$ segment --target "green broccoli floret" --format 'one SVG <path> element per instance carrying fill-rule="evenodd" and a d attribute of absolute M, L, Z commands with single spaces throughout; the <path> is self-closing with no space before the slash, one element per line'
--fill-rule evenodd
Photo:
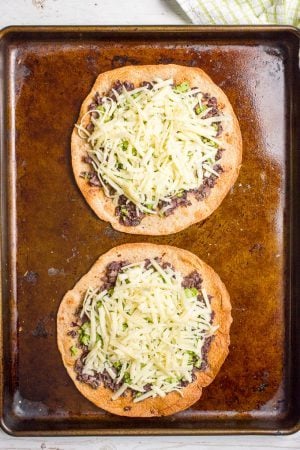
<path fill-rule="evenodd" d="M 88 346 L 90 341 L 90 324 L 89 322 L 85 322 L 80 328 L 79 333 L 79 342 L 84 345 Z"/>
<path fill-rule="evenodd" d="M 114 368 L 118 369 L 116 370 L 119 371 L 121 369 L 122 365 L 122 363 L 118 361 L 113 363 Z"/>
<path fill-rule="evenodd" d="M 123 150 L 127 150 L 128 148 L 129 142 L 127 140 L 123 140 L 121 144 L 122 151 Z"/>
<path fill-rule="evenodd" d="M 125 383 L 130 384 L 132 382 L 130 376 L 131 375 L 127 372 L 126 371 L 123 378 Z"/>
<path fill-rule="evenodd" d="M 187 92 L 190 88 L 189 84 L 188 82 L 184 82 L 180 84 L 175 86 L 174 91 L 174 92 L 179 93 L 183 93 Z"/>
<path fill-rule="evenodd" d="M 195 111 L 197 115 L 198 115 L 205 111 L 208 107 L 206 105 L 202 105 L 202 107 L 198 106 L 195 108 Z"/>
<path fill-rule="evenodd" d="M 89 336 L 84 334 L 85 335 L 80 336 L 79 340 L 81 344 L 86 345 L 84 346 L 88 346 L 90 341 L 90 337 Z"/>
<path fill-rule="evenodd" d="M 100 105 L 99 106 L 98 105 L 96 109 L 103 113 L 105 112 L 105 110 L 104 106 Z"/>
<path fill-rule="evenodd" d="M 184 291 L 187 298 L 189 298 L 197 296 L 199 292 L 198 291 L 196 288 L 185 288 Z"/>
<path fill-rule="evenodd" d="M 78 349 L 74 346 L 73 346 L 70 348 L 71 356 L 73 356 L 73 357 L 77 355 Z"/>

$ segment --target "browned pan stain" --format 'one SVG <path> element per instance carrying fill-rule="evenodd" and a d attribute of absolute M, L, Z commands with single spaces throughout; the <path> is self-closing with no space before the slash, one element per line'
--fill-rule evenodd
<path fill-rule="evenodd" d="M 14 415 L 21 421 L 36 418 L 34 429 L 42 429 L 44 421 L 51 423 L 65 417 L 64 430 L 83 422 L 92 429 L 106 427 L 192 427 L 197 424 L 217 423 L 226 419 L 250 421 L 259 418 L 268 423 L 286 414 L 288 400 L 285 394 L 284 335 L 285 331 L 284 304 L 286 248 L 283 235 L 284 223 L 286 162 L 285 158 L 286 142 L 286 112 L 284 75 L 286 50 L 267 41 L 240 45 L 227 42 L 179 41 L 172 46 L 164 39 L 154 42 L 140 38 L 114 43 L 110 40 L 89 41 L 19 42 L 11 44 L 10 53 L 13 74 L 16 128 L 17 178 L 17 298 L 19 333 L 17 377 L 19 384 L 15 389 Z M 190 409 L 173 417 L 151 420 L 129 420 L 113 416 L 98 409 L 79 394 L 66 373 L 56 346 L 55 316 L 62 297 L 90 267 L 99 255 L 119 244 L 139 241 L 170 244 L 190 250 L 202 258 L 218 272 L 230 292 L 233 308 L 232 343 L 229 356 L 216 379 L 203 393 L 201 400 Z M 81 105 L 99 72 L 127 64 L 150 64 L 168 62 L 202 67 L 227 94 L 240 121 L 244 144 L 243 165 L 237 182 L 221 206 L 207 220 L 177 234 L 165 237 L 137 237 L 117 232 L 96 217 L 76 187 L 70 164 L 70 136 Z"/>

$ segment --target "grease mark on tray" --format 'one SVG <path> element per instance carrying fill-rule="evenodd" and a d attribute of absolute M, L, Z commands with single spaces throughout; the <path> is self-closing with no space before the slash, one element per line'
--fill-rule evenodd
<path fill-rule="evenodd" d="M 52 277 L 55 276 L 64 276 L 65 274 L 64 268 L 60 269 L 59 269 L 52 267 L 48 269 L 48 276 Z"/>
<path fill-rule="evenodd" d="M 111 64 L 112 68 L 122 67 L 122 66 L 131 64 L 134 65 L 139 64 L 139 60 L 129 57 L 125 55 L 115 55 L 112 59 Z"/>
<path fill-rule="evenodd" d="M 35 337 L 41 338 L 46 338 L 53 335 L 53 329 L 55 322 L 55 320 L 56 316 L 54 312 L 50 312 L 50 314 L 42 318 L 39 318 L 34 329 L 31 334 Z"/>
<path fill-rule="evenodd" d="M 24 274 L 23 276 L 26 282 L 30 284 L 34 284 L 34 286 L 37 282 L 39 277 L 39 274 L 36 272 L 29 270 L 29 271 L 27 270 Z"/>

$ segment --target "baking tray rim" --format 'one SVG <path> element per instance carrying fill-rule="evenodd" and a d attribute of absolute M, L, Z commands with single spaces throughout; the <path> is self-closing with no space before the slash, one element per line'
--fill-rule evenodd
<path fill-rule="evenodd" d="M 19 32 L 36 32 L 40 33 L 45 32 L 50 32 L 67 33 L 71 32 L 78 33 L 85 32 L 124 33 L 137 33 L 148 32 L 153 33 L 158 32 L 167 34 L 171 31 L 176 33 L 205 32 L 223 33 L 224 31 L 229 32 L 237 32 L 244 33 L 248 32 L 252 33 L 261 32 L 289 32 L 300 39 L 300 29 L 291 25 L 198 25 L 191 24 L 187 25 L 78 25 L 74 26 L 70 25 L 12 25 L 4 27 L 0 30 L 0 41 L 7 35 Z"/>
<path fill-rule="evenodd" d="M 40 430 L 20 431 L 9 428 L 4 420 L 4 362 L 2 357 L 4 346 L 2 330 L 2 277 L 0 277 L 0 357 L 0 426 L 3 431 L 11 436 L 59 436 L 173 436 L 230 435 L 289 435 L 300 431 L 300 415 L 295 424 L 290 427 L 274 429 L 268 428 L 256 428 L 252 429 L 242 428 L 210 428 L 209 424 L 205 429 L 183 428 L 176 430 L 172 428 L 152 428 L 140 429 L 136 428 L 126 429 L 88 429 L 52 430 Z M 253 34 L 263 32 L 268 34 L 286 32 L 293 35 L 300 41 L 300 29 L 290 25 L 194 25 L 187 25 L 87 25 L 42 25 L 12 25 L 0 29 L 0 45 L 9 34 L 22 33 L 56 33 L 60 34 L 71 33 L 102 33 L 108 35 L 112 33 L 121 34 L 157 33 L 166 34 L 172 32 L 177 35 L 184 34 L 209 32 L 221 37 L 224 32 L 236 34 Z M 3 247 L 3 233 L 1 227 L 0 234 L 1 251 Z M 0 256 L 0 271 L 2 275 L 2 250 Z M 4 145 L 3 140 L 0 144 L 1 156 Z M 1 210 L 1 224 L 3 219 L 3 214 Z M 1 180 L 1 191 L 3 182 Z M 1 166 L 1 176 L 3 168 Z"/>

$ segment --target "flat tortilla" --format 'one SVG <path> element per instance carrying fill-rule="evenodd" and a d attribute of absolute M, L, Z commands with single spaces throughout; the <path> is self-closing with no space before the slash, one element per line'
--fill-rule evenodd
<path fill-rule="evenodd" d="M 229 330 L 232 322 L 230 298 L 226 288 L 214 270 L 193 254 L 185 250 L 166 245 L 157 245 L 145 243 L 124 244 L 112 249 L 99 258 L 86 275 L 81 278 L 74 288 L 66 293 L 59 307 L 57 319 L 57 337 L 58 347 L 61 353 L 64 365 L 77 388 L 83 395 L 97 406 L 117 415 L 137 417 L 166 416 L 185 409 L 201 398 L 202 388 L 210 384 L 216 376 L 227 355 L 230 342 Z M 163 261 L 170 262 L 184 277 L 194 270 L 199 272 L 203 279 L 203 286 L 209 294 L 213 296 L 211 304 L 214 314 L 213 325 L 218 323 L 219 327 L 210 346 L 207 357 L 207 369 L 196 372 L 197 379 L 182 389 L 183 397 L 177 392 L 171 392 L 164 397 L 149 398 L 134 404 L 131 396 L 120 397 L 116 400 L 111 400 L 112 391 L 108 388 L 101 386 L 95 389 L 88 385 L 77 380 L 74 368 L 75 358 L 71 356 L 70 347 L 77 344 L 77 337 L 73 338 L 66 333 L 70 330 L 70 325 L 74 318 L 75 311 L 82 303 L 83 297 L 88 287 L 97 287 L 105 273 L 106 266 L 113 261 L 129 260 L 131 263 L 154 257 L 161 257 Z M 76 357 L 80 357 L 80 352 Z"/>
<path fill-rule="evenodd" d="M 173 78 L 176 85 L 188 80 L 191 86 L 195 86 L 217 98 L 219 109 L 232 118 L 232 120 L 222 122 L 223 131 L 220 137 L 224 150 L 220 163 L 224 171 L 220 176 L 207 198 L 198 202 L 192 194 L 187 195 L 192 204 L 186 208 L 178 207 L 171 216 L 161 217 L 157 215 L 146 215 L 138 226 L 126 226 L 121 224 L 115 213 L 115 207 L 111 199 L 105 196 L 103 189 L 90 186 L 84 178 L 80 177 L 80 173 L 88 171 L 90 166 L 82 160 L 90 147 L 87 142 L 79 137 L 77 127 L 73 130 L 71 142 L 72 164 L 76 182 L 88 203 L 100 219 L 110 222 L 114 229 L 127 233 L 149 235 L 165 235 L 178 232 L 206 218 L 218 207 L 237 179 L 242 159 L 242 139 L 239 124 L 228 98 L 224 93 L 210 78 L 202 69 L 171 64 L 163 65 L 127 66 L 100 74 L 87 98 L 83 102 L 78 120 L 79 125 L 84 114 L 88 111 L 88 107 L 92 102 L 96 92 L 102 95 L 108 92 L 115 81 L 119 80 L 123 82 L 127 80 L 138 86 L 142 81 L 152 81 L 156 76 L 165 79 Z M 82 124 L 86 126 L 89 121 L 88 114 Z"/>

